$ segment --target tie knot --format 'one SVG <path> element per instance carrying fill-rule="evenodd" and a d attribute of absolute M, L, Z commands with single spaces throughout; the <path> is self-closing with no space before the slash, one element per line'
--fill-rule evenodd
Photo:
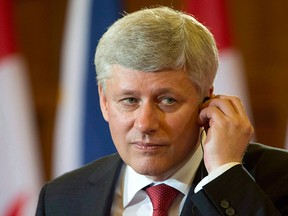
<path fill-rule="evenodd" d="M 171 204 L 172 204 L 173 200 L 177 197 L 180 192 L 174 188 L 165 184 L 158 184 L 160 185 L 152 186 L 146 188 L 146 192 L 148 195 L 152 203 L 153 207 L 153 215 L 167 215 L 169 209 Z M 157 214 L 154 212 L 158 211 L 163 213 L 165 214 Z"/>

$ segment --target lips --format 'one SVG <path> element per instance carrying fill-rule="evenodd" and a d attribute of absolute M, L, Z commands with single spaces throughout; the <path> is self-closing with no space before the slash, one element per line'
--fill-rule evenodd
<path fill-rule="evenodd" d="M 132 145 L 141 150 L 151 151 L 156 150 L 157 150 L 166 146 L 167 145 L 161 144 L 150 143 L 140 142 L 133 142 Z"/>

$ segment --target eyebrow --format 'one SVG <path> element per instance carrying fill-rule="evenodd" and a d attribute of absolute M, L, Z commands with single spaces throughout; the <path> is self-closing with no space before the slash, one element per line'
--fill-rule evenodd
<path fill-rule="evenodd" d="M 156 95 L 161 94 L 166 94 L 168 93 L 179 94 L 179 91 L 174 88 L 162 88 L 154 90 L 152 88 L 153 93 L 158 94 Z M 136 90 L 138 89 L 133 90 L 129 89 L 121 89 L 119 93 L 119 94 L 124 95 L 139 95 L 141 91 L 142 90 Z"/>

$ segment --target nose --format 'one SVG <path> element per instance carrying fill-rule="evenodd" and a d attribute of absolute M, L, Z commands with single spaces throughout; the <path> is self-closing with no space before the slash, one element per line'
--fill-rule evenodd
<path fill-rule="evenodd" d="M 138 110 L 135 114 L 135 118 L 134 127 L 142 133 L 145 134 L 150 134 L 158 130 L 159 126 L 159 114 L 160 116 L 159 110 L 155 104 L 151 103 L 146 103 L 148 104 L 141 104 L 141 105 L 138 109 Z"/>

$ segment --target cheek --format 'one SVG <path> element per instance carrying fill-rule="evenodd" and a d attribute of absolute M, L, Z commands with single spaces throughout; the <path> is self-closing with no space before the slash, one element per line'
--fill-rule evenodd
<path fill-rule="evenodd" d="M 167 123 L 173 131 L 177 131 L 178 134 L 182 134 L 186 132 L 186 131 L 190 133 L 189 131 L 193 131 L 193 128 L 197 127 L 197 123 L 198 113 L 199 112 L 197 108 L 192 109 L 193 110 L 191 113 L 191 109 L 188 108 L 183 109 L 176 113 L 174 113 L 172 117 L 168 119 L 166 119 Z"/>
<path fill-rule="evenodd" d="M 108 113 L 109 122 L 109 126 L 111 134 L 113 140 L 115 145 L 121 145 L 121 143 L 125 141 L 125 139 L 126 135 L 132 126 L 130 125 L 133 125 L 133 120 L 132 122 L 131 116 L 122 113 L 116 108 L 112 106 L 111 106 Z"/>
<path fill-rule="evenodd" d="M 182 112 L 175 115 L 175 118 L 171 118 L 170 123 L 170 128 L 172 136 L 171 137 L 171 142 L 174 143 L 174 147 L 178 149 L 177 151 L 180 151 L 183 155 L 183 151 L 187 153 L 188 152 L 193 149 L 197 142 L 199 137 L 199 127 L 197 123 L 198 114 L 198 110 L 196 108 L 195 111 L 191 112 Z"/>

